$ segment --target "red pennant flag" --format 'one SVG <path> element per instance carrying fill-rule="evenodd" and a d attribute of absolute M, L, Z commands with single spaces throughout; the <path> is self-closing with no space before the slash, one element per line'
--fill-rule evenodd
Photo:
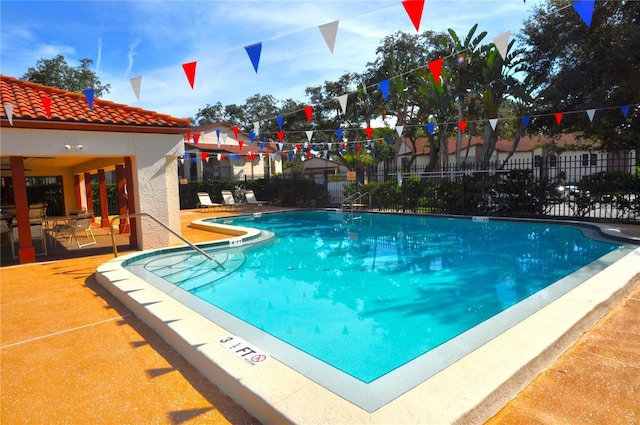
<path fill-rule="evenodd" d="M 282 142 L 285 134 L 283 131 L 279 131 L 278 133 L 277 131 L 277 136 L 280 142 Z"/>
<path fill-rule="evenodd" d="M 414 26 L 419 33 L 420 24 L 425 2 L 425 0 L 404 0 L 402 3 Z"/>
<path fill-rule="evenodd" d="M 464 133 L 466 129 L 467 125 L 467 122 L 465 121 L 459 121 L 458 124 L 461 132 Z"/>
<path fill-rule="evenodd" d="M 237 126 L 233 126 L 232 131 L 233 129 L 234 136 L 237 141 L 238 138 L 238 132 L 239 130 Z"/>
<path fill-rule="evenodd" d="M 42 97 L 41 100 L 43 104 L 47 118 L 50 119 L 51 113 L 51 98 L 49 97 Z"/>
<path fill-rule="evenodd" d="M 189 141 L 190 143 L 191 138 L 191 134 L 188 130 L 188 132 L 186 132 L 185 138 L 188 144 Z"/>
<path fill-rule="evenodd" d="M 238 141 L 239 149 L 242 149 L 243 145 L 243 141 L 241 140 Z"/>
<path fill-rule="evenodd" d="M 378 141 L 379 144 L 382 144 L 384 140 L 383 138 L 379 138 Z"/>
<path fill-rule="evenodd" d="M 307 106 L 304 108 L 308 122 L 310 122 L 312 121 L 312 117 L 313 107 L 311 106 Z"/>
<path fill-rule="evenodd" d="M 301 148 L 301 144 L 297 143 L 296 146 L 295 144 L 296 150 L 300 150 Z"/>
<path fill-rule="evenodd" d="M 194 133 L 193 136 L 194 144 L 198 144 L 199 139 L 200 137 L 200 133 Z"/>
<path fill-rule="evenodd" d="M 367 136 L 368 139 L 371 139 L 373 131 L 374 130 L 370 127 L 366 127 L 368 128 L 365 128 L 365 132 Z"/>
<path fill-rule="evenodd" d="M 225 155 L 221 155 L 220 160 L 223 161 L 227 158 L 226 157 Z"/>
<path fill-rule="evenodd" d="M 440 58 L 435 60 L 428 63 L 428 67 L 434 78 L 435 81 L 439 86 L 440 82 L 441 71 L 443 63 L 443 60 L 444 59 Z"/>
<path fill-rule="evenodd" d="M 208 153 L 206 152 L 202 152 L 202 160 L 205 161 L 208 159 Z"/>
<path fill-rule="evenodd" d="M 195 62 L 186 63 L 182 64 L 182 66 L 192 89 L 194 88 L 195 76 L 196 70 L 196 66 L 197 62 L 193 61 Z"/>
<path fill-rule="evenodd" d="M 563 115 L 563 113 L 559 112 L 554 114 L 557 124 L 560 125 Z"/>
<path fill-rule="evenodd" d="M 361 148 L 360 144 L 356 144 L 356 151 L 359 152 L 361 151 Z"/>
<path fill-rule="evenodd" d="M 307 151 L 306 154 L 307 158 L 311 158 L 311 151 Z"/>
<path fill-rule="evenodd" d="M 343 149 L 346 148 L 346 143 L 344 142 L 343 141 L 341 145 Z"/>

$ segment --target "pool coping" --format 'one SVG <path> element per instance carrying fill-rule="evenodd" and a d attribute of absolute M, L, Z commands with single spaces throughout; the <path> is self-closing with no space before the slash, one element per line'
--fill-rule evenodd
<path fill-rule="evenodd" d="M 321 423 L 409 423 L 424 422 L 435 423 L 480 422 L 489 418 L 542 370 L 547 367 L 635 285 L 634 276 L 640 272 L 640 251 L 636 249 L 568 293 L 426 381 L 371 413 L 359 408 L 274 359 L 255 366 L 235 356 L 217 342 L 230 333 L 120 267 L 124 260 L 141 254 L 136 253 L 109 261 L 98 268 L 98 281 L 108 289 L 209 379 L 262 422 Z"/>

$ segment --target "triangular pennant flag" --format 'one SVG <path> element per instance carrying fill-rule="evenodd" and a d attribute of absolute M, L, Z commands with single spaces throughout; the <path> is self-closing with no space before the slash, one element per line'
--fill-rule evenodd
<path fill-rule="evenodd" d="M 384 100 L 387 101 L 388 97 L 389 90 L 390 84 L 390 80 L 388 79 L 381 81 L 379 84 L 380 89 L 383 95 Z"/>
<path fill-rule="evenodd" d="M 254 68 L 255 72 L 257 73 L 261 53 L 262 43 L 260 42 L 252 45 L 246 46 L 245 45 L 245 49 L 247 52 Z"/>
<path fill-rule="evenodd" d="M 260 140 L 259 145 L 260 148 L 259 148 L 261 151 L 264 150 L 265 144 L 262 140 L 261 142 Z"/>
<path fill-rule="evenodd" d="M 194 133 L 193 136 L 194 144 L 198 144 L 200 136 L 200 133 Z"/>
<path fill-rule="evenodd" d="M 255 143 L 255 139 L 256 135 L 255 132 L 250 132 L 249 135 L 251 143 Z"/>
<path fill-rule="evenodd" d="M 185 151 L 183 155 L 184 160 L 185 159 L 188 159 L 190 155 L 189 153 Z"/>
<path fill-rule="evenodd" d="M 444 59 L 440 58 L 435 60 L 428 63 L 428 67 L 431 73 L 432 74 L 436 84 L 440 85 L 440 81 L 441 71 L 443 63 L 443 60 Z"/>
<path fill-rule="evenodd" d="M 42 97 L 41 100 L 43 104 L 47 118 L 49 118 L 50 120 L 51 112 L 51 97 Z"/>
<path fill-rule="evenodd" d="M 360 152 L 361 151 L 361 147 L 359 143 L 356 142 L 355 147 L 357 152 Z"/>
<path fill-rule="evenodd" d="M 510 30 L 506 32 L 494 37 L 493 41 L 498 51 L 503 59 L 506 58 L 509 42 L 511 32 Z"/>
<path fill-rule="evenodd" d="M 430 122 L 427 126 L 427 131 L 428 129 L 429 134 L 433 135 L 433 134 L 435 130 L 435 124 L 431 123 Z"/>
<path fill-rule="evenodd" d="M 190 159 L 190 161 L 192 164 L 196 164 L 197 163 L 197 159 L 198 158 L 194 157 Z"/>
<path fill-rule="evenodd" d="M 586 111 L 586 112 L 590 121 L 591 122 L 592 122 L 596 111 L 596 109 L 590 109 Z"/>
<path fill-rule="evenodd" d="M 216 136 L 219 143 L 220 140 L 220 130 L 218 129 L 216 129 Z"/>
<path fill-rule="evenodd" d="M 206 152 L 202 152 L 202 160 L 208 162 L 208 155 L 210 155 Z"/>
<path fill-rule="evenodd" d="M 12 127 L 13 125 L 13 111 L 14 107 L 13 104 L 8 103 L 4 103 L 3 106 L 9 122 Z"/>
<path fill-rule="evenodd" d="M 331 149 L 332 145 L 332 143 L 330 142 L 326 144 L 328 145 L 327 146 L 329 150 Z"/>
<path fill-rule="evenodd" d="M 338 129 L 336 130 L 336 134 L 338 138 L 338 139 L 342 139 L 343 135 L 343 129 Z"/>
<path fill-rule="evenodd" d="M 622 106 L 621 109 L 622 112 L 624 117 L 627 118 L 627 117 L 629 110 L 629 106 Z"/>
<path fill-rule="evenodd" d="M 288 155 L 290 160 L 292 160 L 294 158 L 294 154 L 293 152 L 289 152 Z"/>
<path fill-rule="evenodd" d="M 572 3 L 572 5 L 575 10 L 579 15 L 588 27 L 590 27 L 592 16 L 595 6 L 595 0 L 577 0 Z"/>
<path fill-rule="evenodd" d="M 92 88 L 90 88 L 85 90 L 84 89 L 83 94 L 84 94 L 88 104 L 90 110 L 94 109 L 93 108 L 94 93 L 94 89 Z"/>
<path fill-rule="evenodd" d="M 311 141 L 313 135 L 313 131 L 306 131 L 306 134 L 308 141 Z"/>
<path fill-rule="evenodd" d="M 197 62 L 193 62 L 181 64 L 187 77 L 189 83 L 192 89 L 194 88 L 195 78 L 196 68 Z"/>
<path fill-rule="evenodd" d="M 283 130 L 283 116 L 281 115 L 279 115 L 276 117 L 278 126 L 281 131 Z"/>
<path fill-rule="evenodd" d="M 395 128 L 397 133 L 399 137 L 401 137 L 403 132 L 404 126 L 402 125 L 397 125 Z"/>
<path fill-rule="evenodd" d="M 130 79 L 130 83 L 138 101 L 140 100 L 140 96 L 141 82 L 142 76 L 137 76 L 139 77 L 134 77 Z"/>
<path fill-rule="evenodd" d="M 239 132 L 238 126 L 233 126 L 232 128 L 234 135 L 234 137 L 237 141 L 238 137 L 238 130 Z"/>
<path fill-rule="evenodd" d="M 425 2 L 425 0 L 404 0 L 402 3 L 414 26 L 419 33 L 420 24 Z"/>
<path fill-rule="evenodd" d="M 260 123 L 261 122 L 257 121 L 253 123 L 254 129 L 254 133 L 255 131 L 256 136 L 259 136 L 260 132 Z"/>
<path fill-rule="evenodd" d="M 344 94 L 344 95 L 339 96 L 338 100 L 342 110 L 343 114 L 346 115 L 346 110 L 348 98 L 348 94 Z"/>
<path fill-rule="evenodd" d="M 279 144 L 278 142 L 278 147 L 280 151 L 282 151 L 283 145 L 283 144 L 281 141 Z"/>
<path fill-rule="evenodd" d="M 466 129 L 467 125 L 467 122 L 465 121 L 460 121 L 459 120 L 458 125 L 460 129 L 461 133 L 464 133 Z"/>
<path fill-rule="evenodd" d="M 187 143 L 189 143 L 191 139 L 191 134 L 188 130 L 185 135 L 185 139 Z"/>
<path fill-rule="evenodd" d="M 364 129 L 368 139 L 371 139 L 373 132 L 373 128 L 369 127 L 368 127 Z"/>
<path fill-rule="evenodd" d="M 301 144 L 297 143 L 295 146 L 295 152 L 299 151 L 301 148 Z"/>
<path fill-rule="evenodd" d="M 554 113 L 554 116 L 556 121 L 559 126 L 562 120 L 563 114 L 562 112 L 561 112 L 556 112 L 558 113 Z"/>
<path fill-rule="evenodd" d="M 271 160 L 275 160 L 275 154 L 276 156 L 275 152 L 271 152 L 273 153 L 270 153 L 270 156 Z"/>
<path fill-rule="evenodd" d="M 339 21 L 333 21 L 333 22 L 325 24 L 319 26 L 319 29 L 331 53 L 333 54 L 336 38 Z"/>
<path fill-rule="evenodd" d="M 238 143 L 239 149 L 242 149 L 243 147 L 244 142 L 241 140 L 239 140 Z"/>
<path fill-rule="evenodd" d="M 184 164 L 184 158 L 179 158 L 180 163 L 181 165 Z"/>
<path fill-rule="evenodd" d="M 530 117 L 528 116 L 524 116 L 521 118 L 524 126 L 526 129 L 528 126 L 530 121 Z"/>
<path fill-rule="evenodd" d="M 312 118 L 313 106 L 307 106 L 304 108 L 308 123 L 312 121 Z"/>
<path fill-rule="evenodd" d="M 489 119 L 489 122 L 493 130 L 495 131 L 498 120 L 499 119 L 495 118 L 493 119 Z"/>
<path fill-rule="evenodd" d="M 222 145 L 223 144 L 225 144 L 228 136 L 226 133 L 222 133 L 221 136 Z"/>
<path fill-rule="evenodd" d="M 226 158 L 227 157 L 223 154 L 221 154 L 220 157 L 220 161 L 224 161 Z"/>
<path fill-rule="evenodd" d="M 279 140 L 280 141 L 282 142 L 285 135 L 286 134 L 282 131 L 278 131 L 280 132 L 277 132 L 277 136 Z"/>

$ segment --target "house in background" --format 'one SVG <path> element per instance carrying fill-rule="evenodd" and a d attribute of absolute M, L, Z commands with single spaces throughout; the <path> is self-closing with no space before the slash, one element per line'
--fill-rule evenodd
<path fill-rule="evenodd" d="M 233 126 L 227 123 L 220 122 L 192 128 L 188 138 L 183 139 L 185 155 L 178 167 L 181 181 L 232 180 L 250 180 L 267 178 L 273 175 L 282 173 L 282 159 L 274 143 L 260 141 L 256 138 L 253 143 L 247 133 L 240 131 L 235 135 Z"/>
<path fill-rule="evenodd" d="M 2 204 L 14 203 L 19 235 L 19 257 L 21 263 L 35 262 L 35 253 L 31 238 L 28 204 L 45 201 L 41 199 L 28 199 L 26 183 L 28 177 L 57 177 L 61 182 L 61 201 L 65 215 L 72 209 L 82 207 L 92 210 L 92 194 L 90 182 L 94 174 L 98 177 L 102 211 L 93 211 L 102 227 L 109 227 L 106 197 L 106 172 L 115 171 L 119 196 L 119 214 L 143 212 L 150 213 L 175 231 L 180 232 L 178 177 L 178 159 L 184 156 L 184 134 L 189 131 L 191 121 L 95 98 L 91 108 L 85 95 L 49 87 L 0 75 L 1 91 L 0 125 L 3 196 Z M 131 246 L 143 249 L 155 248 L 169 245 L 176 238 L 149 219 L 131 219 Z M 49 111 L 46 105 L 50 101 Z"/>
<path fill-rule="evenodd" d="M 562 134 L 553 138 L 541 135 L 521 137 L 517 146 L 511 153 L 513 141 L 509 139 L 499 139 L 491 158 L 491 167 L 496 167 L 506 161 L 510 164 L 505 168 L 524 168 L 518 164 L 526 164 L 532 167 L 538 176 L 542 175 L 551 179 L 556 179 L 562 171 L 567 182 L 577 182 L 590 175 L 603 171 L 618 171 L 629 170 L 632 156 L 627 152 L 610 153 L 600 150 L 593 142 L 576 138 L 574 134 Z M 483 137 L 477 136 L 470 138 L 465 136 L 460 154 L 461 162 L 471 169 L 481 162 L 483 144 Z M 424 138 L 416 140 L 416 150 L 417 155 L 411 169 L 424 170 L 430 161 L 430 149 L 428 139 Z M 404 139 L 398 155 L 398 168 L 408 163 L 415 150 L 408 139 Z M 447 166 L 451 169 L 456 169 L 456 138 L 448 138 Z"/>

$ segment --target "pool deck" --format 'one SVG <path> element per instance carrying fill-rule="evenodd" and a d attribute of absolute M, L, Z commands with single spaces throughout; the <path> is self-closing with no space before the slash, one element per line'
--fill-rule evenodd
<path fill-rule="evenodd" d="M 99 265 L 113 258 L 113 254 L 99 254 L 86 257 L 64 258 L 29 265 L 0 267 L 0 297 L 1 423 L 145 423 L 164 424 L 259 423 L 201 375 L 153 331 L 96 281 L 95 270 Z M 640 307 L 639 276 L 635 277 L 629 292 L 608 313 L 490 420 L 490 424 L 571 423 L 636 423 L 640 421 Z M 226 213 L 204 213 L 189 210 L 181 212 L 183 236 L 195 243 L 215 239 L 214 234 L 187 227 L 192 220 Z M 622 233 L 640 237 L 640 226 L 621 226 Z M 104 229 L 93 229 L 100 243 L 110 247 L 110 236 L 100 233 Z M 405 422 L 402 411 L 397 411 L 397 422 Z M 334 417 L 332 423 L 349 423 L 346 417 L 343 422 Z"/>

